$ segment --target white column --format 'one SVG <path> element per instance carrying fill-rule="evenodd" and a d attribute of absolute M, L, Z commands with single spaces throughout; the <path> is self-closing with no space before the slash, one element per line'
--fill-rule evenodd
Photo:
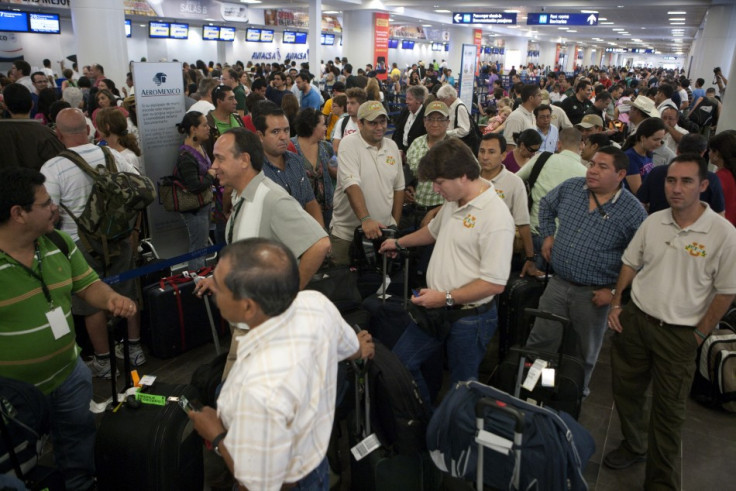
<path fill-rule="evenodd" d="M 591 47 L 586 47 L 584 50 L 583 62 L 583 66 L 587 66 L 597 64 L 593 59 L 593 52 Z"/>
<path fill-rule="evenodd" d="M 80 73 L 83 65 L 99 64 L 103 66 L 106 77 L 112 80 L 120 87 L 124 84 L 128 70 L 128 60 L 127 46 L 125 34 L 123 2 L 119 0 L 76 0 L 72 3 L 71 14 L 73 28 L 77 43 L 77 56 Z"/>
<path fill-rule="evenodd" d="M 357 75 L 357 69 L 363 67 L 368 63 L 373 64 L 374 56 L 374 30 L 373 11 L 363 10 L 356 11 L 345 11 L 343 15 L 343 30 L 342 34 L 343 40 L 343 56 L 348 58 L 348 62 L 353 66 L 353 75 Z"/>
<path fill-rule="evenodd" d="M 308 32 L 309 62 L 310 72 L 316 76 L 318 81 L 321 77 L 320 68 L 321 44 L 320 41 L 322 12 L 321 7 L 321 0 L 309 0 L 309 19 L 310 19 Z"/>
<path fill-rule="evenodd" d="M 555 59 L 556 47 L 556 43 L 552 42 L 543 42 L 539 41 L 539 49 L 540 53 L 539 60 L 539 64 L 547 66 L 554 67 Z"/>
<path fill-rule="evenodd" d="M 577 45 L 573 44 L 567 44 L 567 47 L 565 63 L 565 72 L 572 72 L 575 70 L 576 56 L 576 51 Z"/>
<path fill-rule="evenodd" d="M 509 37 L 511 38 L 506 38 L 504 60 L 504 68 L 503 66 L 504 73 L 508 73 L 514 65 L 519 73 L 521 66 L 525 64 L 528 47 L 528 38 L 524 37 Z"/>
<path fill-rule="evenodd" d="M 445 54 L 448 66 L 452 71 L 457 81 L 459 79 L 461 71 L 462 53 L 462 44 L 474 44 L 473 28 L 465 26 L 467 27 L 452 27 L 447 29 L 450 30 L 450 50 Z"/>
<path fill-rule="evenodd" d="M 730 74 L 733 66 L 733 57 L 736 46 L 736 5 L 715 5 L 709 8 L 705 16 L 704 28 L 698 33 L 702 36 L 697 41 L 697 49 L 693 57 L 692 68 L 688 76 L 693 81 L 701 77 L 706 80 L 706 87 L 710 87 L 713 80 L 713 68 L 721 67 L 724 74 Z"/>
<path fill-rule="evenodd" d="M 736 130 L 736 94 L 736 66 L 736 50 L 734 50 L 730 60 L 723 60 L 722 68 L 724 74 L 728 73 L 727 77 L 730 85 L 722 99 L 723 106 L 720 115 L 717 127 L 719 133 L 725 130 Z M 727 62 L 731 63 L 728 72 L 724 66 Z"/>

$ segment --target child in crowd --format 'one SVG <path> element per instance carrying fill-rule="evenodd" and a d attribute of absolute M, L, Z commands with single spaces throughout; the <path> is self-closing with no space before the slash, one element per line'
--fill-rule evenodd
<path fill-rule="evenodd" d="M 505 125 L 505 121 L 512 112 L 511 107 L 504 105 L 498 109 L 497 115 L 489 119 L 487 126 L 485 127 L 484 134 L 485 134 L 503 131 Z"/>

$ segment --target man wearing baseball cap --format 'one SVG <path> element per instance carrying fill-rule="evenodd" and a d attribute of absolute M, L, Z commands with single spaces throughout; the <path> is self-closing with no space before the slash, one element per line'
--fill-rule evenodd
<path fill-rule="evenodd" d="M 434 144 L 446 138 L 450 117 L 449 108 L 445 103 L 436 100 L 427 105 L 424 116 L 423 125 L 426 130 L 426 134 L 417 137 L 412 143 L 407 152 L 407 163 L 413 175 L 417 175 L 420 160 L 422 159 Z M 431 181 L 415 181 L 407 184 L 405 195 L 414 199 L 406 201 L 413 202 L 408 209 L 412 223 L 406 225 L 418 228 L 427 213 L 443 204 L 444 200 L 441 195 L 435 192 Z"/>
<path fill-rule="evenodd" d="M 400 219 L 404 198 L 404 180 L 401 157 L 396 143 L 385 137 L 388 119 L 384 106 L 379 101 L 367 101 L 359 107 L 357 115 L 359 131 L 349 135 L 342 139 L 338 156 L 337 183 L 334 196 L 334 210 L 330 236 L 335 264 L 349 264 L 350 260 L 349 248 L 353 238 L 355 228 L 361 226 L 367 238 L 376 239 L 382 235 L 381 228 L 397 224 Z"/>
<path fill-rule="evenodd" d="M 582 119 L 575 127 L 580 131 L 584 139 L 589 135 L 595 133 L 599 133 L 603 131 L 603 121 L 601 117 L 597 115 L 593 114 L 586 114 Z"/>

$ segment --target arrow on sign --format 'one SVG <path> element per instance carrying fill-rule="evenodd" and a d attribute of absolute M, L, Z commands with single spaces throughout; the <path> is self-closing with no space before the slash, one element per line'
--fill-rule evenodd
<path fill-rule="evenodd" d="M 455 22 L 460 23 L 462 19 L 463 18 L 461 14 L 457 13 L 454 17 Z"/>
<path fill-rule="evenodd" d="M 593 14 L 592 14 L 587 18 L 587 22 L 591 25 L 592 25 L 596 24 L 597 20 L 597 17 Z"/>

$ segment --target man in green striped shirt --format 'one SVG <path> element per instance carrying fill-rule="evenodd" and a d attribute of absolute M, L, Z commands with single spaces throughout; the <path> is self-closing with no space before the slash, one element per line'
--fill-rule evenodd
<path fill-rule="evenodd" d="M 56 464 L 63 471 L 67 489 L 84 490 L 94 487 L 94 453 L 95 423 L 88 406 L 92 398 L 91 373 L 79 356 L 80 348 L 76 345 L 71 306 L 71 294 L 75 293 L 92 305 L 118 316 L 132 316 L 136 311 L 135 302 L 116 293 L 98 278 L 68 235 L 53 229 L 59 211 L 43 185 L 45 178 L 40 172 L 26 168 L 13 167 L 0 170 L 0 299 L 0 376 L 20 380 L 34 385 L 46 395 L 51 409 L 52 437 Z"/>

